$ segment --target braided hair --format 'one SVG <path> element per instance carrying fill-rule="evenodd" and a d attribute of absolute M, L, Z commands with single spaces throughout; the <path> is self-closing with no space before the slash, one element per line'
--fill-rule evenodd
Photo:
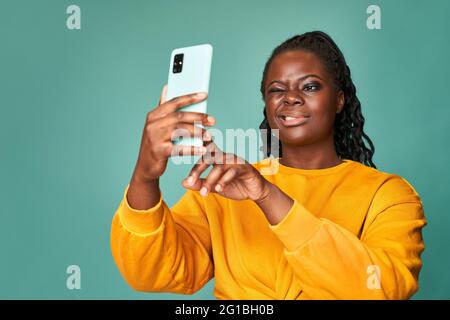
<path fill-rule="evenodd" d="M 319 31 L 313 31 L 298 35 L 287 40 L 274 49 L 264 68 L 260 89 L 263 99 L 265 98 L 265 82 L 269 66 L 276 56 L 283 52 L 295 50 L 305 50 L 313 53 L 321 60 L 328 72 L 332 75 L 336 88 L 344 93 L 345 102 L 343 110 L 340 113 L 336 114 L 333 131 L 335 148 L 338 156 L 342 159 L 350 159 L 356 161 L 374 168 L 376 167 L 372 160 L 375 149 L 371 140 L 363 130 L 365 120 L 362 114 L 360 101 L 356 95 L 356 89 L 351 78 L 350 70 L 342 53 L 330 36 L 323 32 Z M 271 154 L 277 157 L 277 151 L 270 148 L 271 143 L 271 139 L 278 139 L 272 133 L 267 119 L 266 108 L 263 109 L 264 119 L 260 125 L 263 144 L 263 149 L 268 158 Z M 281 143 L 279 140 L 279 157 L 282 155 Z"/>

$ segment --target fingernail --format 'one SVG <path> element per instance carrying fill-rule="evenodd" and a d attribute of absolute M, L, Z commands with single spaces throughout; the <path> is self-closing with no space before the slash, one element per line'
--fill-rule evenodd
<path fill-rule="evenodd" d="M 215 186 L 215 190 L 218 192 L 220 192 L 222 188 L 221 189 L 221 185 L 218 184 Z"/>
<path fill-rule="evenodd" d="M 200 193 L 202 196 L 206 196 L 207 194 L 207 188 L 206 187 L 202 187 L 200 191 Z"/>
<path fill-rule="evenodd" d="M 205 139 L 210 140 L 211 138 L 211 134 L 209 132 L 205 131 L 204 135 Z"/>
<path fill-rule="evenodd" d="M 192 185 L 193 181 L 193 177 L 191 176 L 190 176 L 186 179 L 186 183 L 189 185 Z"/>
<path fill-rule="evenodd" d="M 209 123 L 214 123 L 215 122 L 215 118 L 211 116 L 208 116 L 207 119 Z"/>
<path fill-rule="evenodd" d="M 196 96 L 196 97 L 200 98 L 204 98 L 208 95 L 207 94 L 206 92 L 199 92 L 201 93 L 197 93 Z"/>

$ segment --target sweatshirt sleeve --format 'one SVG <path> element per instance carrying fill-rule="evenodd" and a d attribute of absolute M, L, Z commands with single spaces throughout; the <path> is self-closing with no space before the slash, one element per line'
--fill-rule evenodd
<path fill-rule="evenodd" d="M 366 218 L 363 229 L 359 237 L 337 224 L 325 218 L 317 218 L 296 200 L 287 215 L 276 225 L 270 227 L 285 246 L 284 255 L 306 294 L 313 299 L 409 299 L 418 289 L 418 278 L 422 263 L 420 256 L 424 249 L 421 231 L 426 222 L 421 201 L 418 195 L 406 180 L 398 176 L 392 176 L 380 187 L 374 197 Z"/>
<path fill-rule="evenodd" d="M 128 190 L 127 186 L 122 200 L 113 218 L 110 236 L 110 242 L 113 258 L 120 272 L 129 285 L 137 291 L 156 292 L 167 292 L 187 294 L 194 293 L 204 286 L 213 276 L 212 249 L 208 221 L 206 217 L 202 200 L 189 189 L 170 210 L 161 197 L 154 207 L 147 210 L 135 210 L 129 206 L 126 195 Z"/>

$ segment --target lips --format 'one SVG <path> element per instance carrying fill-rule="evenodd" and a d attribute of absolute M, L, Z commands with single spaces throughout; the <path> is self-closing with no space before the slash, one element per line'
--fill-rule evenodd
<path fill-rule="evenodd" d="M 281 123 L 284 127 L 293 127 L 301 125 L 307 122 L 309 118 L 309 116 L 304 114 L 294 113 L 281 113 L 277 116 Z"/>

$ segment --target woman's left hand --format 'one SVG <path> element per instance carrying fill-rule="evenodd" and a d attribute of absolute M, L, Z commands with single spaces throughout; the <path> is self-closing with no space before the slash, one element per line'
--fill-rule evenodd
<path fill-rule="evenodd" d="M 212 140 L 207 146 L 207 153 L 201 157 L 191 170 L 189 176 L 183 180 L 182 185 L 186 188 L 200 192 L 201 196 L 206 196 L 210 192 L 215 192 L 227 198 L 235 200 L 244 200 L 249 199 L 257 202 L 262 201 L 270 194 L 270 182 L 263 177 L 260 172 L 244 159 L 233 154 L 222 152 Z M 201 175 L 211 164 L 213 167 L 206 178 L 200 178 Z"/>

